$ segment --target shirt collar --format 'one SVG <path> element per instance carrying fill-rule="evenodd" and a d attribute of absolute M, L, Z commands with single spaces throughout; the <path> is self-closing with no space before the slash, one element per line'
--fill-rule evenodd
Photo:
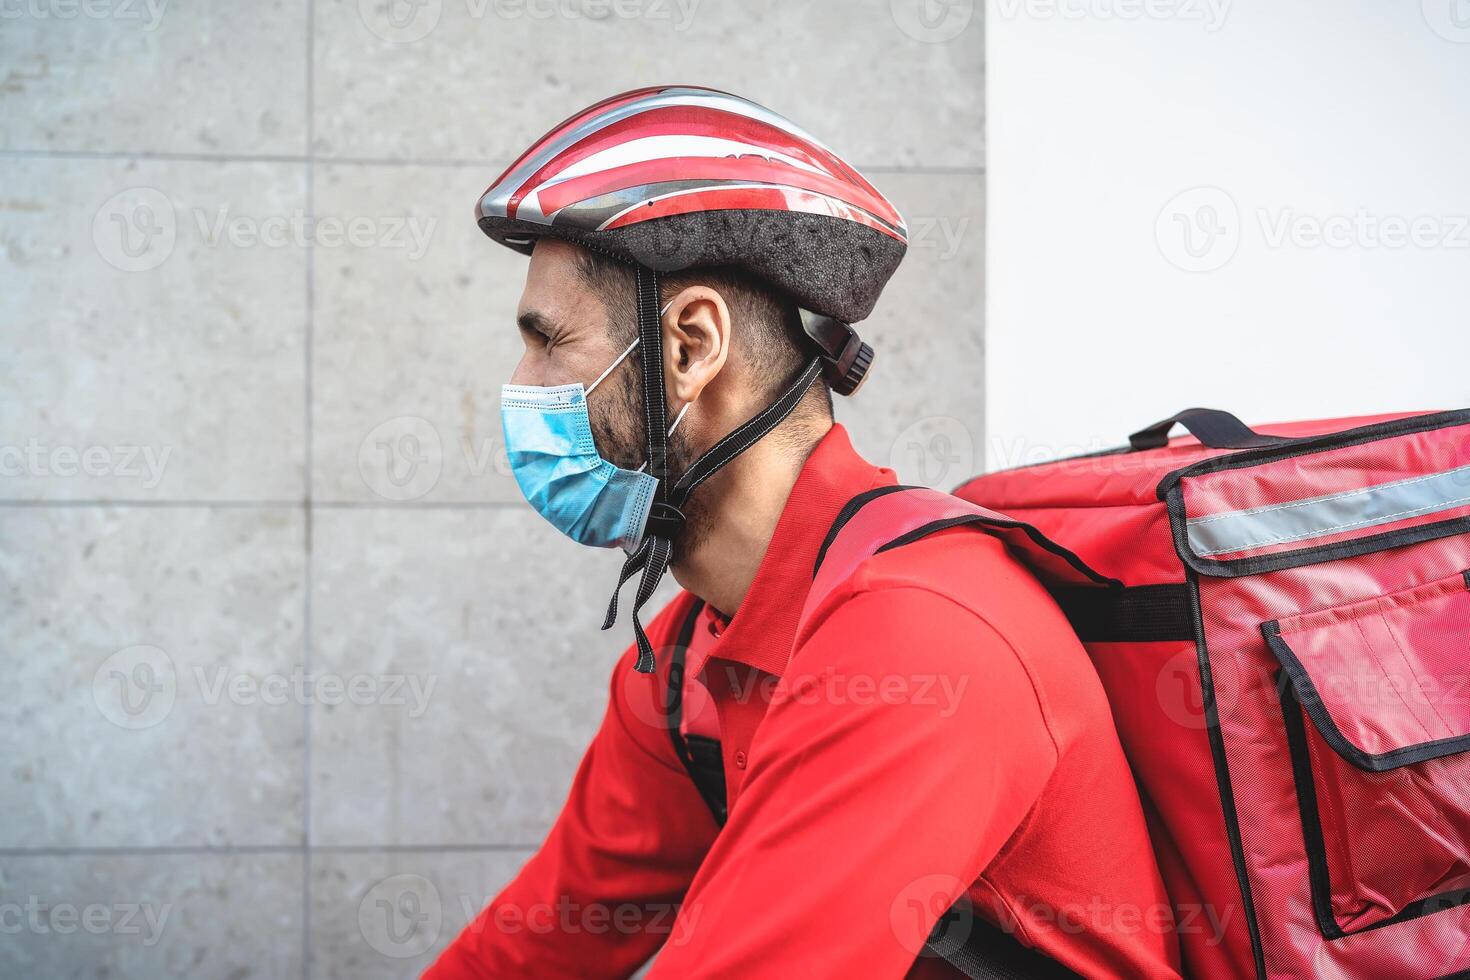
<path fill-rule="evenodd" d="M 728 620 L 707 606 L 704 615 L 718 640 L 703 653 L 780 676 L 788 663 L 800 613 L 811 585 L 818 549 L 844 503 L 863 491 L 896 482 L 894 471 L 867 463 L 854 449 L 844 427 L 835 423 L 807 459 L 796 480 L 756 574 L 737 613 Z M 689 665 L 693 673 L 702 668 L 704 657 Z"/>

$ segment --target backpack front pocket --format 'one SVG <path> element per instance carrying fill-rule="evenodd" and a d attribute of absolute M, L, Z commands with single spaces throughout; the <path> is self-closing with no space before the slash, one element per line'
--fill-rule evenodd
<path fill-rule="evenodd" d="M 1340 606 L 1264 623 L 1261 630 L 1281 669 L 1280 693 L 1307 851 L 1314 913 L 1324 935 L 1335 938 L 1429 914 L 1470 900 L 1470 638 L 1470 571 L 1408 589 Z"/>

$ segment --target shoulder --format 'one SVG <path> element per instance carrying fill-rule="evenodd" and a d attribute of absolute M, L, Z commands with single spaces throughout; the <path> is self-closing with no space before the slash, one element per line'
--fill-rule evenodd
<path fill-rule="evenodd" d="M 871 556 L 819 603 L 804 626 L 793 662 L 803 661 L 806 670 L 825 669 L 816 659 L 840 658 L 857 669 L 882 672 L 896 669 L 969 677 L 994 699 L 1008 697 L 1035 701 L 1053 735 L 1070 726 L 1057 727 L 1053 711 L 1090 715 L 1104 706 L 1087 653 L 1047 590 L 994 536 L 967 528 L 956 528 Z M 817 642 L 824 632 L 846 638 L 846 643 Z"/>
<path fill-rule="evenodd" d="M 961 628 L 971 637 L 998 639 L 1002 647 L 1017 655 L 1041 649 L 1063 656 L 1086 656 L 1060 609 L 1033 574 L 1013 557 L 999 538 L 968 528 L 953 528 L 867 558 L 814 609 L 803 633 L 807 635 L 860 596 L 870 597 L 859 605 L 870 619 L 896 618 L 913 630 L 929 630 L 922 617 L 927 614 L 954 628 Z M 998 644 L 988 643 L 979 648 L 988 650 Z"/>
<path fill-rule="evenodd" d="M 1037 774 L 1048 772 L 1061 750 L 1044 685 L 1020 648 L 984 616 L 943 589 L 903 577 L 876 576 L 861 569 L 822 604 L 815 627 L 804 630 L 781 681 L 784 688 L 799 692 L 811 687 L 840 694 L 829 699 L 842 724 L 864 717 L 878 724 L 888 737 L 932 753 L 944 746 L 969 754 L 977 744 L 986 744 L 995 756 L 1031 759 Z M 848 708 L 862 697 L 875 698 L 883 707 L 866 715 Z"/>

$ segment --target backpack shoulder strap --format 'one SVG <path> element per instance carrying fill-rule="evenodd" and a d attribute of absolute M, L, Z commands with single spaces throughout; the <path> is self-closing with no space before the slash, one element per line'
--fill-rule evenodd
<path fill-rule="evenodd" d="M 727 816 L 727 806 L 721 745 L 716 739 L 683 732 L 683 709 L 686 678 L 685 663 L 694 630 L 705 605 L 702 599 L 694 598 L 679 628 L 670 660 L 663 715 L 675 752 L 718 825 L 723 826 Z"/>
<path fill-rule="evenodd" d="M 799 642 L 810 613 L 866 558 L 952 527 L 970 525 L 1002 538 L 1034 569 L 1069 584 L 1120 585 L 1090 569 L 1074 554 L 1050 541 L 1036 528 L 939 491 L 920 487 L 888 486 L 857 495 L 841 509 L 819 551 L 813 571 L 814 580 L 796 632 Z M 1023 944 L 1011 933 L 976 916 L 964 897 L 937 921 L 922 955 L 942 959 L 971 980 L 1080 980 L 1080 976 L 1044 954 Z M 681 626 L 670 662 L 665 716 L 675 751 L 717 821 L 722 826 L 727 816 L 720 743 L 681 732 L 685 657 L 704 602 L 695 599 Z"/>
<path fill-rule="evenodd" d="M 841 509 L 820 549 L 813 570 L 813 582 L 797 628 L 796 643 L 802 642 L 809 618 L 838 584 L 847 579 L 864 559 L 952 527 L 970 526 L 1003 539 L 1031 569 L 1061 585 L 1122 586 L 1117 580 L 1100 575 L 1070 551 L 1053 542 L 1034 527 L 940 491 L 900 485 L 874 489 L 854 497 Z M 937 921 L 921 955 L 940 958 L 971 980 L 1080 980 L 1080 976 L 1054 959 L 1022 943 L 1015 935 L 977 916 L 964 896 Z"/>
<path fill-rule="evenodd" d="M 867 558 L 956 526 L 971 526 L 1002 539 L 1028 568 L 1045 580 L 1049 588 L 1072 585 L 1121 587 L 1121 581 L 1098 574 L 1074 553 L 1053 541 L 1033 526 L 935 489 L 894 484 L 867 491 L 851 499 L 840 511 L 819 550 L 813 572 L 813 582 L 802 612 L 795 640 L 803 642 L 808 621 L 827 596 Z"/>

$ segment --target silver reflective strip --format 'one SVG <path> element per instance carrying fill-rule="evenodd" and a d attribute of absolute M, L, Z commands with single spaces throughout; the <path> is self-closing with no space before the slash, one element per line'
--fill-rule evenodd
<path fill-rule="evenodd" d="M 1204 557 L 1290 543 L 1372 527 L 1470 504 L 1470 464 L 1445 472 L 1281 504 L 1205 516 L 1187 520 L 1189 546 L 1199 557 Z"/>
<path fill-rule="evenodd" d="M 665 106 L 700 106 L 721 110 L 763 122 L 816 146 L 831 154 L 831 150 L 813 136 L 783 117 L 765 108 L 738 97 L 719 92 L 674 87 L 665 89 L 629 103 L 608 109 L 561 135 L 487 191 L 480 203 L 482 217 L 504 216 L 511 195 L 549 161 L 580 140 L 623 119 Z"/>

